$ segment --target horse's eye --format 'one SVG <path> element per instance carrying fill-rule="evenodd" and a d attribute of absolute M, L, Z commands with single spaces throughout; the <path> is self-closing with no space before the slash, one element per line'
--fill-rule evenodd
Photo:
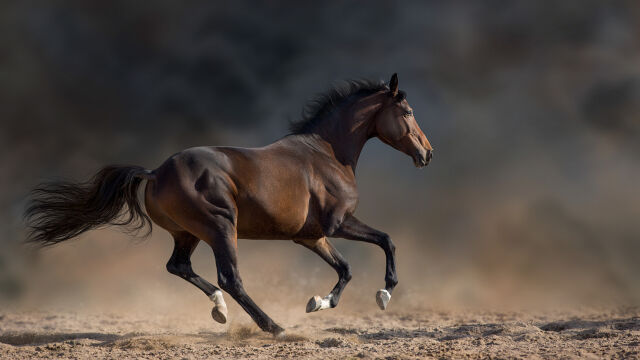
<path fill-rule="evenodd" d="M 402 115 L 405 116 L 409 116 L 413 115 L 413 111 L 411 110 L 410 110 L 406 112 Z"/>

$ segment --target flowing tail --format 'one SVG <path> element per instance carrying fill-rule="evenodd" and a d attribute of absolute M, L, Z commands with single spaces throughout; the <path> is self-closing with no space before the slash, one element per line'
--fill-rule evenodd
<path fill-rule="evenodd" d="M 152 181 L 156 178 L 152 172 L 141 167 L 135 166 L 108 166 L 103 168 L 87 182 L 78 183 L 62 181 L 55 181 L 42 183 L 32 191 L 24 217 L 29 230 L 27 241 L 31 243 L 35 243 L 43 247 L 50 246 L 77 236 L 88 230 L 95 229 L 105 225 L 127 226 L 127 231 L 136 232 L 148 226 L 147 235 L 151 233 L 152 227 L 151 219 L 142 209 L 138 201 L 137 190 L 143 179 Z M 126 204 L 126 211 L 122 210 Z"/>

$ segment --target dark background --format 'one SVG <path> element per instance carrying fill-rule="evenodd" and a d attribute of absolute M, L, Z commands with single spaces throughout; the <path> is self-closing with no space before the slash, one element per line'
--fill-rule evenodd
<path fill-rule="evenodd" d="M 163 270 L 173 245 L 168 235 L 158 227 L 150 239 L 134 241 L 114 230 L 90 232 L 79 240 L 42 253 L 25 252 L 20 244 L 25 232 L 21 217 L 27 192 L 40 181 L 55 177 L 85 179 L 105 164 L 126 163 L 155 168 L 170 154 L 195 145 L 263 146 L 286 134 L 288 120 L 297 118 L 305 101 L 341 78 L 388 79 L 395 71 L 424 132 L 436 149 L 432 164 L 418 172 L 407 157 L 373 139 L 365 148 L 357 170 L 361 200 L 357 215 L 369 224 L 391 234 L 398 248 L 400 284 L 394 301 L 444 302 L 483 303 L 609 302 L 640 304 L 640 22 L 639 1 L 378 1 L 358 2 L 324 1 L 314 5 L 279 1 L 264 2 L 2 1 L 0 9 L 0 298 L 14 304 L 60 300 L 90 305 L 96 298 L 131 299 L 153 292 L 197 295 L 197 291 Z M 241 269 L 251 294 L 258 299 L 267 296 L 261 284 L 280 290 L 293 288 L 287 296 L 303 306 L 310 293 L 329 289 L 335 275 L 320 259 L 293 243 L 240 241 Z M 334 241 L 354 266 L 354 280 L 343 301 L 364 296 L 373 305 L 373 292 L 383 284 L 384 262 L 380 249 L 338 240 Z M 193 258 L 197 271 L 214 281 L 215 269 L 210 251 L 201 245 Z"/>

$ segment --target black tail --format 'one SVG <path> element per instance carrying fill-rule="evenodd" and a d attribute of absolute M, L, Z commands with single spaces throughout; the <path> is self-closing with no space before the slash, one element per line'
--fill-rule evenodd
<path fill-rule="evenodd" d="M 151 220 L 143 211 L 138 201 L 137 190 L 143 179 L 151 179 L 155 178 L 149 171 L 137 166 L 107 166 L 99 171 L 93 178 L 86 182 L 80 183 L 61 181 L 48 182 L 41 184 L 31 192 L 31 196 L 24 216 L 26 224 L 30 229 L 27 241 L 44 246 L 50 246 L 77 236 L 86 231 L 97 228 L 103 225 L 113 225 L 128 226 L 128 230 L 134 232 L 149 226 L 147 236 L 151 231 Z M 122 212 L 126 204 L 127 210 Z"/>

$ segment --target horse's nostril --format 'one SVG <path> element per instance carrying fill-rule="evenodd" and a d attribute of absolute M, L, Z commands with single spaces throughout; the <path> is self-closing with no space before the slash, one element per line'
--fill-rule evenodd
<path fill-rule="evenodd" d="M 431 160 L 433 156 L 433 151 L 431 150 L 427 150 L 427 160 Z"/>

